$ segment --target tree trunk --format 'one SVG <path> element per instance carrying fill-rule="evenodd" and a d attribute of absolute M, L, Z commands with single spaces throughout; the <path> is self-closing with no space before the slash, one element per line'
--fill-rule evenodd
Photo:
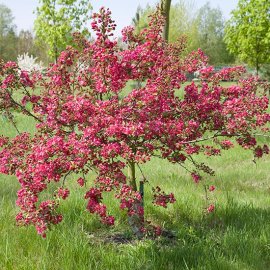
<path fill-rule="evenodd" d="M 137 201 L 139 202 L 134 202 L 133 208 L 134 209 L 132 210 L 136 212 L 132 215 L 128 216 L 128 222 L 133 232 L 139 239 L 143 238 L 144 235 L 141 229 L 142 229 L 143 225 L 143 216 L 140 215 L 136 213 L 140 207 L 144 207 L 143 206 L 142 202 Z M 135 164 L 133 161 L 129 161 L 128 164 L 128 182 L 131 187 L 132 187 L 133 191 L 137 191 L 136 174 L 135 168 Z"/>
<path fill-rule="evenodd" d="M 258 37 L 256 34 L 256 76 L 259 76 L 259 57 L 260 51 Z"/>
<path fill-rule="evenodd" d="M 165 18 L 165 24 L 163 30 L 163 37 L 167 42 L 169 38 L 169 22 L 170 16 L 169 16 L 170 14 L 171 0 L 162 0 L 161 5 L 161 7 L 162 13 Z"/>
<path fill-rule="evenodd" d="M 57 45 L 54 45 L 54 60 L 56 64 L 57 62 L 58 56 L 58 52 Z"/>
<path fill-rule="evenodd" d="M 135 163 L 133 161 L 129 161 L 128 164 L 129 165 L 128 168 L 128 180 L 129 184 L 135 192 L 136 191 L 137 191 L 136 177 L 135 172 Z"/>
<path fill-rule="evenodd" d="M 259 76 L 259 62 L 257 58 L 256 61 L 256 75 Z"/>

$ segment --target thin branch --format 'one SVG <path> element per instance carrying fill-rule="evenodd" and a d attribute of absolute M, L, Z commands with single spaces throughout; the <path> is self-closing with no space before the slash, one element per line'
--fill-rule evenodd
<path fill-rule="evenodd" d="M 84 186 L 85 188 L 86 186 L 86 180 L 85 173 L 83 172 Z"/>
<path fill-rule="evenodd" d="M 143 177 L 143 181 L 145 182 L 149 182 L 146 180 L 146 178 L 141 168 L 137 162 L 137 165 Z"/>
<path fill-rule="evenodd" d="M 67 173 L 66 174 L 63 179 L 62 187 L 66 186 L 65 185 L 65 182 L 68 175 L 71 174 L 72 171 L 70 171 Z"/>
<path fill-rule="evenodd" d="M 9 121 L 11 122 L 13 126 L 16 130 L 18 134 L 21 134 L 13 118 L 13 115 L 11 113 L 7 112 L 7 116 Z"/>
<path fill-rule="evenodd" d="M 85 166 L 90 170 L 97 174 L 98 174 L 98 171 L 94 168 L 87 164 Z"/>
<path fill-rule="evenodd" d="M 229 134 L 223 135 L 218 133 L 218 132 L 213 135 L 209 137 L 199 139 L 190 141 L 180 142 L 180 144 L 187 144 L 196 143 L 209 140 L 213 139 L 217 137 L 238 137 L 243 135 L 245 134 Z M 270 138 L 270 135 L 264 134 L 258 134 L 254 133 L 256 134 L 250 134 L 253 136 L 258 136 Z"/>
<path fill-rule="evenodd" d="M 20 104 L 13 99 L 10 93 L 9 92 L 9 96 L 12 102 L 17 106 L 24 112 L 29 116 L 33 117 L 33 118 L 39 122 L 42 122 L 38 117 L 33 114 Z"/>
<path fill-rule="evenodd" d="M 31 98 L 31 94 L 30 93 L 24 85 L 23 86 L 23 91 L 25 91 L 26 95 L 30 98 Z"/>
<path fill-rule="evenodd" d="M 187 144 L 196 143 L 208 140 L 221 136 L 227 136 L 225 135 L 218 134 L 218 132 L 213 135 L 209 137 L 199 139 L 190 141 L 180 142 L 180 144 Z"/>
<path fill-rule="evenodd" d="M 270 135 L 262 134 L 253 134 L 253 136 L 259 136 L 263 137 L 270 138 Z"/>
<path fill-rule="evenodd" d="M 207 184 L 206 186 L 204 183 L 205 200 L 206 206 L 207 209 L 209 199 L 208 194 Z"/>
<path fill-rule="evenodd" d="M 181 167 L 185 169 L 187 172 L 192 173 L 192 171 L 191 171 L 184 166 L 183 164 L 179 163 L 178 163 Z"/>

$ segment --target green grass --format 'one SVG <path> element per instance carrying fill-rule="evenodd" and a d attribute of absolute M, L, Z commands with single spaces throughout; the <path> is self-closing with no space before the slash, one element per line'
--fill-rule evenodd
<path fill-rule="evenodd" d="M 156 207 L 151 204 L 151 186 L 145 185 L 145 208 L 147 218 L 155 224 L 160 224 L 164 227 L 175 232 L 176 239 L 171 241 L 164 239 L 135 241 L 125 244 L 105 243 L 104 239 L 109 235 L 119 232 L 129 235 L 130 233 L 125 214 L 119 211 L 117 203 L 106 196 L 105 201 L 109 202 L 109 211 L 116 216 L 116 225 L 112 229 L 100 224 L 96 217 L 90 214 L 85 210 L 84 189 L 79 187 L 72 178 L 67 179 L 72 192 L 69 199 L 63 202 L 60 209 L 64 216 L 63 222 L 52 228 L 45 240 L 37 235 L 33 227 L 17 227 L 15 223 L 15 215 L 18 210 L 15 205 L 16 195 L 19 185 L 14 177 L 0 175 L 0 270 L 8 269 L 13 270 L 22 269 L 29 270 L 44 269 L 48 270 L 79 269 L 99 269 L 128 270 L 143 269 L 147 270 L 194 269 L 256 269 L 261 270 L 270 268 L 270 159 L 268 155 L 254 164 L 251 153 L 236 147 L 231 150 L 223 153 L 222 157 L 210 158 L 198 156 L 197 160 L 204 161 L 215 170 L 216 174 L 212 181 L 217 187 L 214 200 L 217 207 L 215 214 L 205 215 L 203 210 L 205 205 L 203 186 L 194 184 L 190 177 L 182 168 L 162 160 L 154 159 L 150 162 L 142 166 L 144 173 L 153 186 L 160 185 L 166 192 L 174 192 L 177 202 L 166 209 Z M 34 123 L 26 117 L 22 118 L 16 114 L 20 130 L 33 131 Z M 10 136 L 14 136 L 14 128 L 4 119 L 0 118 L 0 133 Z"/>

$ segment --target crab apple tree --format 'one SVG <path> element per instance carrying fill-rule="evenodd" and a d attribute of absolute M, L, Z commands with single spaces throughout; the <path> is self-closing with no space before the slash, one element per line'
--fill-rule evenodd
<path fill-rule="evenodd" d="M 135 171 L 143 164 L 155 156 L 186 168 L 187 163 L 192 164 L 191 177 L 196 183 L 202 182 L 204 173 L 211 174 L 215 173 L 204 163 L 197 162 L 195 156 L 202 153 L 208 156 L 219 155 L 237 143 L 245 149 L 251 149 L 258 158 L 270 152 L 268 146 L 257 144 L 256 135 L 267 133 L 270 116 L 267 112 L 269 101 L 263 92 L 268 86 L 255 77 L 239 79 L 245 71 L 243 67 L 232 67 L 213 74 L 213 68 L 207 65 L 207 58 L 200 49 L 186 56 L 185 50 L 185 38 L 180 38 L 178 42 L 170 44 L 163 40 L 162 35 L 164 20 L 159 9 L 152 17 L 148 28 L 143 30 L 140 34 L 135 34 L 132 27 L 126 27 L 122 32 L 125 46 L 119 46 L 113 37 L 113 32 L 116 26 L 108 9 L 101 8 L 99 13 L 93 15 L 92 28 L 96 34 L 96 39 L 91 43 L 78 33 L 74 34 L 75 48 L 69 47 L 61 53 L 56 63 L 51 65 L 43 75 L 36 72 L 30 73 L 19 69 L 15 62 L 1 62 L 0 110 L 10 117 L 16 128 L 12 115 L 15 111 L 36 119 L 35 133 L 22 132 L 17 128 L 18 135 L 13 138 L 0 136 L 0 172 L 4 174 L 15 175 L 21 186 L 18 192 L 17 206 L 20 210 L 16 218 L 18 225 L 34 225 L 38 233 L 44 237 L 51 226 L 62 221 L 62 216 L 58 208 L 61 201 L 68 198 L 70 191 L 65 184 L 71 174 L 81 175 L 76 180 L 79 188 L 86 188 L 85 197 L 87 210 L 98 215 L 104 224 L 114 225 L 114 218 L 103 201 L 104 193 L 111 192 L 123 210 L 127 212 L 129 222 L 135 234 L 140 237 L 149 229 L 144 217 L 144 210 Z M 158 206 L 165 207 L 176 200 L 172 193 L 165 193 L 159 186 L 153 188 L 153 203 Z M 186 74 L 200 70 L 202 81 L 200 85 L 187 81 Z M 130 80 L 141 82 L 139 88 L 135 88 L 124 96 L 122 91 Z M 58 187 L 49 199 L 45 200 L 43 194 L 50 185 Z M 234 85 L 225 87 L 219 83 L 223 80 L 239 80 Z M 89 183 L 89 172 L 93 170 L 96 174 L 95 180 Z M 210 204 L 205 207 L 208 212 L 214 211 L 214 205 Z M 182 99 L 177 95 L 177 91 L 183 91 Z M 207 191 L 214 192 L 215 186 L 210 186 Z M 151 227 L 160 234 L 160 228 Z"/>

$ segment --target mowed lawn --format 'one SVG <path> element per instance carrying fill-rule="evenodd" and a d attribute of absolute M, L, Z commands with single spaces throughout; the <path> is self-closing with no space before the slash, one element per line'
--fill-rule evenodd
<path fill-rule="evenodd" d="M 175 239 L 161 238 L 155 240 L 147 239 L 140 241 L 133 240 L 121 244 L 107 240 L 117 233 L 128 238 L 131 234 L 127 222 L 125 213 L 119 210 L 118 203 L 109 196 L 105 197 L 105 201 L 110 205 L 109 212 L 116 216 L 116 226 L 108 228 L 100 223 L 97 218 L 86 211 L 84 196 L 86 189 L 79 187 L 76 183 L 76 177 L 71 177 L 66 181 L 71 190 L 70 198 L 62 202 L 60 209 L 64 216 L 62 223 L 52 228 L 45 240 L 38 236 L 33 227 L 16 227 L 15 216 L 18 211 L 15 203 L 16 195 L 19 185 L 15 177 L 0 175 L 0 269 L 9 269 L 13 270 L 22 269 L 60 269 L 105 269 L 121 270 L 136 269 L 154 270 L 185 269 L 256 269 L 261 270 L 270 268 L 270 156 L 265 157 L 254 163 L 252 153 L 237 146 L 232 150 L 223 152 L 222 157 L 208 158 L 199 155 L 196 160 L 207 163 L 216 171 L 216 175 L 208 182 L 216 186 L 216 190 L 211 198 L 216 203 L 216 211 L 212 214 L 206 215 L 204 211 L 205 204 L 203 186 L 194 184 L 189 174 L 180 167 L 161 160 L 155 159 L 141 167 L 152 186 L 160 185 L 167 192 L 174 192 L 177 202 L 165 209 L 151 205 L 151 185 L 145 185 L 145 204 L 146 218 L 175 233 Z M 0 134 L 11 135 L 15 134 L 15 129 L 0 115 Z M 34 123 L 27 118 L 16 115 L 21 130 L 33 130 Z M 89 185 L 95 176 L 89 175 Z M 270 139 L 260 139 L 262 141 L 270 143 Z"/>

